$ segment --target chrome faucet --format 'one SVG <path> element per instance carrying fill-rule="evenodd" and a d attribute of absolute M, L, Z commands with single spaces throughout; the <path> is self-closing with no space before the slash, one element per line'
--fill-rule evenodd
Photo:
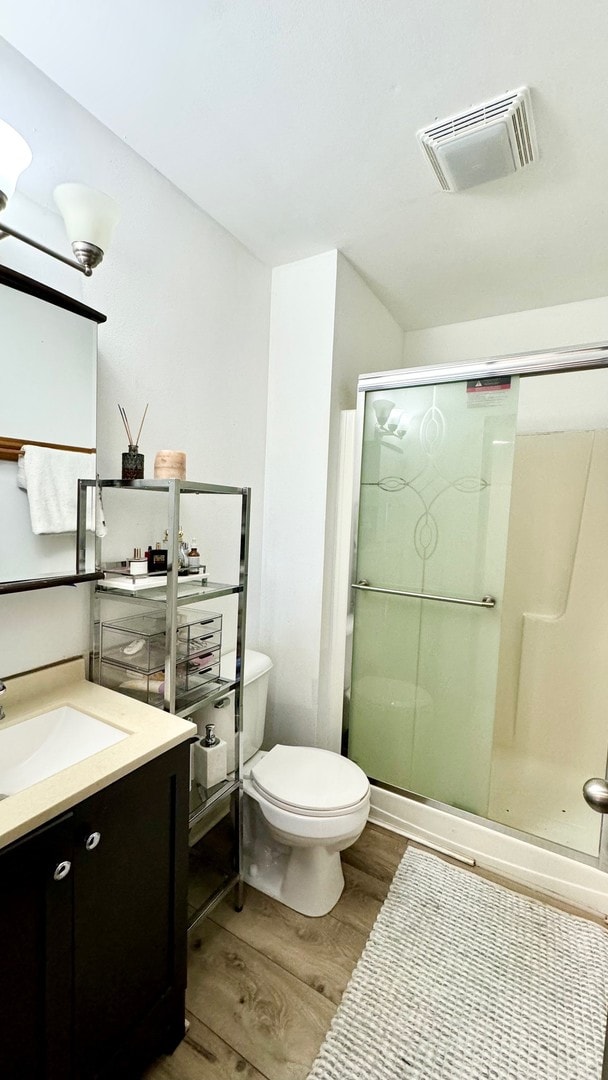
<path fill-rule="evenodd" d="M 5 684 L 0 680 L 0 697 L 6 693 L 7 689 Z M 0 703 L 0 722 L 5 718 L 5 711 Z"/>

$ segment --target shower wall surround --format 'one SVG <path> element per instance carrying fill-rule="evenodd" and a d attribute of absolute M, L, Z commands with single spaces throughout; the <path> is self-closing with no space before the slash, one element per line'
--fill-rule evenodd
<path fill-rule="evenodd" d="M 504 594 L 489 817 L 592 855 L 597 855 L 601 820 L 581 799 L 581 778 L 603 775 L 606 757 L 608 701 L 608 592 L 606 568 L 606 539 L 608 535 L 608 430 L 550 432 L 518 436 L 516 441 L 506 577 Z"/>

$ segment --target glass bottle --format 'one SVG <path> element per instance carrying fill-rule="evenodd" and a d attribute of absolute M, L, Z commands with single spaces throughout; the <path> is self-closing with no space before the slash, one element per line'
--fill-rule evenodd
<path fill-rule="evenodd" d="M 190 574 L 197 574 L 200 569 L 200 555 L 196 545 L 197 541 L 193 537 L 192 541 L 192 545 L 188 554 L 188 569 Z"/>

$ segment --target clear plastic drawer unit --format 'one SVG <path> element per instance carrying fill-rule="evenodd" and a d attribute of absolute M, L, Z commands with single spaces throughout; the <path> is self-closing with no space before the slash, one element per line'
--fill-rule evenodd
<path fill-rule="evenodd" d="M 164 614 L 143 614 L 101 624 L 100 650 L 101 654 L 101 684 L 163 708 L 165 686 L 165 662 L 167 654 L 166 625 Z M 222 627 L 222 616 L 216 612 L 187 611 L 179 612 L 176 632 L 176 691 L 181 698 L 219 677 Z"/>

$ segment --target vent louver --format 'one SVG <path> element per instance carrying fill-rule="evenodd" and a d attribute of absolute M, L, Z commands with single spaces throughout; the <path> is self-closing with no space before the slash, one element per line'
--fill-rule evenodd
<path fill-rule="evenodd" d="M 523 87 L 467 111 L 449 117 L 417 132 L 417 137 L 442 188 L 447 191 L 459 190 L 516 171 L 538 160 L 538 148 L 536 143 L 529 88 Z"/>

